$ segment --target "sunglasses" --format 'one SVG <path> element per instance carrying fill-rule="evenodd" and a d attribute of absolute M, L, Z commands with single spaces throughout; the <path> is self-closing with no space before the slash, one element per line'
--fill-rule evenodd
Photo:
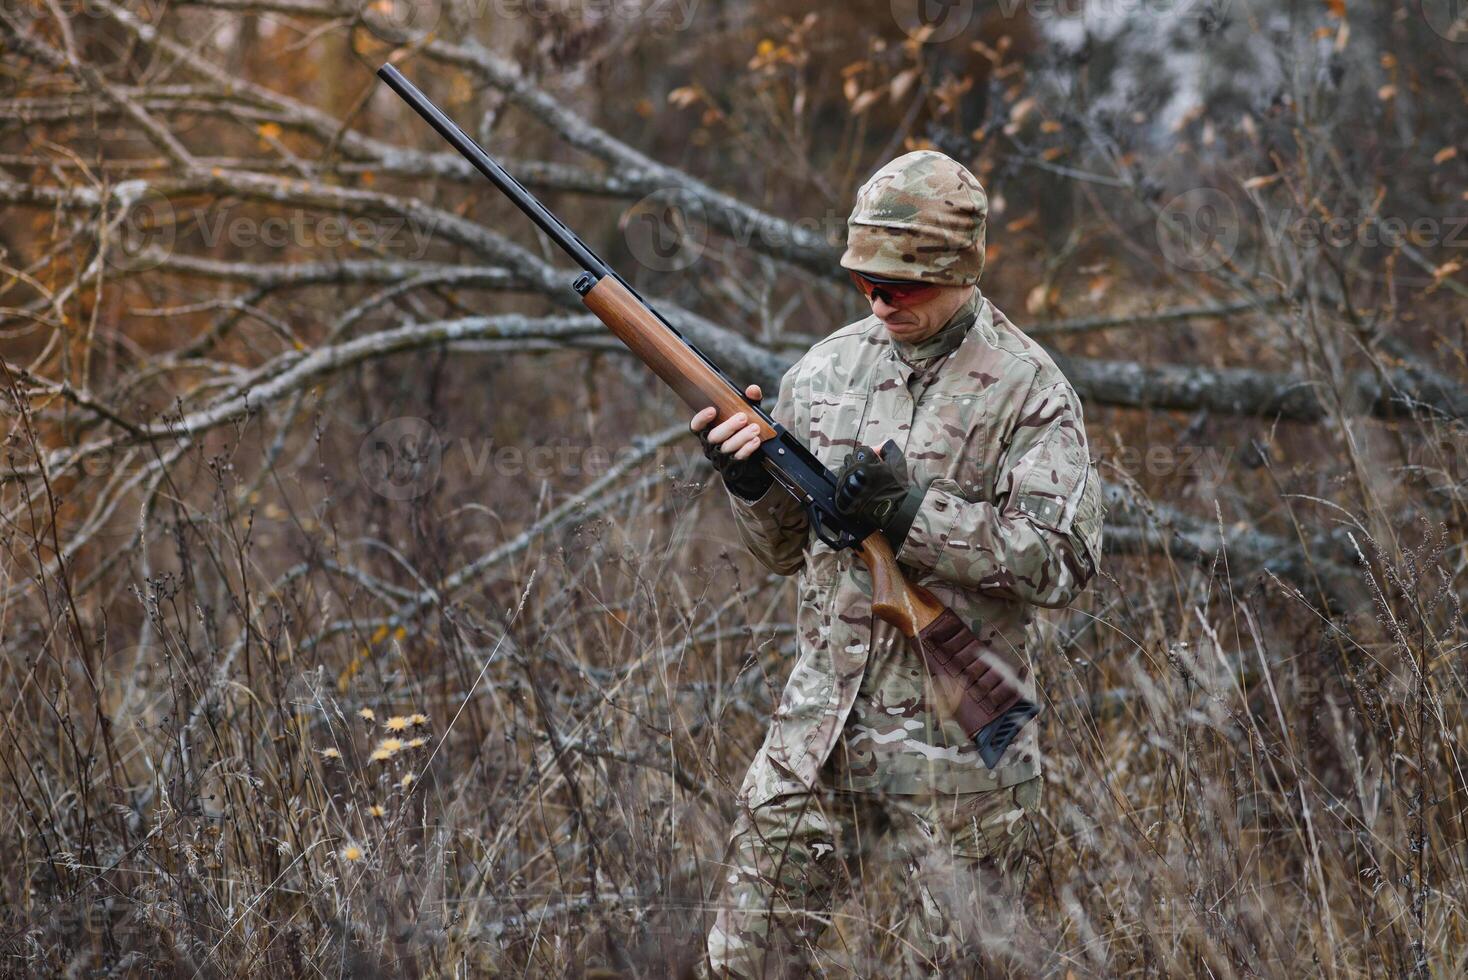
<path fill-rule="evenodd" d="M 881 298 L 890 305 L 903 305 L 919 303 L 934 295 L 940 287 L 934 284 L 912 281 L 874 280 L 853 271 L 850 277 L 870 302 L 875 298 Z"/>

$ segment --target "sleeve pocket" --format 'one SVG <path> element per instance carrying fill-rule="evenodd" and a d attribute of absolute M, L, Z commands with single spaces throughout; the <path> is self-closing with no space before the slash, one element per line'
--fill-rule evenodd
<path fill-rule="evenodd" d="M 1016 486 L 1012 505 L 1036 525 L 1061 533 L 1068 533 L 1072 527 L 1081 498 L 1086 488 L 1090 468 L 1084 447 L 1067 428 L 1056 422 L 1043 440 L 1021 463 L 1022 472 Z"/>

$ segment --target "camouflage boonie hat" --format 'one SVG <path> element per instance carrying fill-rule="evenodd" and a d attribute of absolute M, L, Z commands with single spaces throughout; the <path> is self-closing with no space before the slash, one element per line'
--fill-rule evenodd
<path fill-rule="evenodd" d="M 839 265 L 875 278 L 923 281 L 943 285 L 967 285 L 979 282 L 985 259 L 985 229 L 988 206 L 987 196 L 978 179 L 965 167 L 942 152 L 923 150 L 901 155 L 876 172 L 861 188 L 848 222 L 848 243 Z"/>

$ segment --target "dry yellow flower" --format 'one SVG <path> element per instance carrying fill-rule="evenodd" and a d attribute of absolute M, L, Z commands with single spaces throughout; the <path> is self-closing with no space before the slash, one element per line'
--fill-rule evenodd
<path fill-rule="evenodd" d="M 405 789 L 410 788 L 417 778 L 411 773 L 407 773 L 402 778 L 400 782 L 400 786 Z"/>
<path fill-rule="evenodd" d="M 410 725 L 417 726 L 426 725 L 428 721 L 427 715 L 422 713 L 414 713 L 407 718 Z"/>
<path fill-rule="evenodd" d="M 358 713 L 359 717 L 365 721 L 372 722 L 375 718 L 375 712 L 369 707 L 363 707 Z"/>
<path fill-rule="evenodd" d="M 403 749 L 404 743 L 402 739 L 396 738 L 384 738 L 378 744 L 378 748 L 394 754 Z"/>
<path fill-rule="evenodd" d="M 373 751 L 369 757 L 369 760 L 374 762 L 390 760 L 394 753 L 385 749 L 379 747 Z"/>
<path fill-rule="evenodd" d="M 368 809 L 369 814 L 376 818 L 382 818 L 386 816 L 386 810 L 381 804 L 373 804 Z"/>
<path fill-rule="evenodd" d="M 355 862 L 361 860 L 364 855 L 362 849 L 358 846 L 354 844 L 349 844 L 342 849 L 340 853 L 343 860 L 350 862 Z"/>
<path fill-rule="evenodd" d="M 414 749 L 423 747 L 428 744 L 428 739 L 420 736 L 409 740 L 407 744 L 409 748 L 414 748 Z"/>
<path fill-rule="evenodd" d="M 397 732 L 405 731 L 409 726 L 410 722 L 407 716 L 391 716 L 384 722 L 384 726 L 387 730 Z"/>
<path fill-rule="evenodd" d="M 339 750 L 334 747 L 329 747 L 318 751 L 323 758 L 330 760 L 336 760 L 341 758 L 341 754 Z"/>

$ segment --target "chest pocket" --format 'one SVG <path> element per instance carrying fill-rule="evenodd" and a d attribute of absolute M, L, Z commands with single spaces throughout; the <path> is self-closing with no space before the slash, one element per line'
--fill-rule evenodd
<path fill-rule="evenodd" d="M 914 416 L 913 427 L 905 453 L 911 474 L 920 485 L 926 485 L 936 478 L 954 482 L 961 497 L 971 501 L 989 501 L 993 499 L 994 463 L 989 442 L 988 400 L 982 392 L 959 392 L 931 391 L 921 398 Z"/>
<path fill-rule="evenodd" d="M 841 393 L 823 395 L 812 401 L 810 427 L 810 449 L 834 473 L 839 469 L 847 454 L 855 449 L 858 441 L 857 429 L 862 423 L 867 400 L 867 390 L 854 389 Z"/>

